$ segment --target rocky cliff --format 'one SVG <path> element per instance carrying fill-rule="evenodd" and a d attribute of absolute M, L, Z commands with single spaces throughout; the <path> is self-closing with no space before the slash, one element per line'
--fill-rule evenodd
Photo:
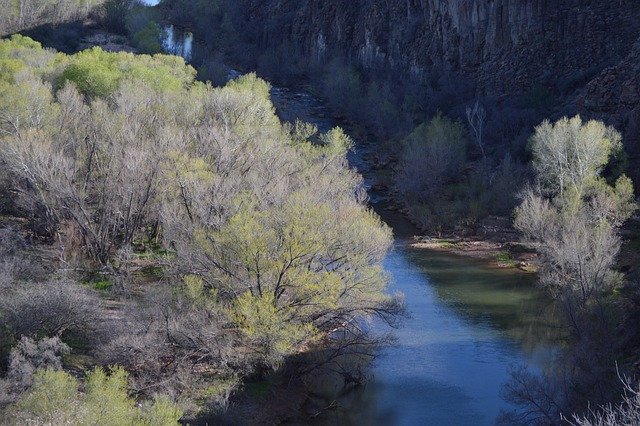
<path fill-rule="evenodd" d="M 640 35 L 640 4 L 636 0 L 254 0 L 242 0 L 244 11 L 249 11 L 248 21 L 242 26 L 255 29 L 254 40 L 262 47 L 274 47 L 281 43 L 288 43 L 310 61 L 325 62 L 336 54 L 348 57 L 367 68 L 382 66 L 407 75 L 428 76 L 434 73 L 459 73 L 474 81 L 478 95 L 507 96 L 541 88 L 562 97 L 579 98 L 578 104 L 569 108 L 593 118 L 600 118 L 622 130 L 629 147 L 636 157 L 640 154 L 640 44 L 633 48 Z"/>
<path fill-rule="evenodd" d="M 265 46 L 289 40 L 309 57 L 322 61 L 328 53 L 338 51 L 360 61 L 365 66 L 385 65 L 416 74 L 432 72 L 433 68 L 470 75 L 477 82 L 480 93 L 497 94 L 527 90 L 538 84 L 553 86 L 564 90 L 595 74 L 606 66 L 615 64 L 629 53 L 640 32 L 640 9 L 636 0 L 314 0 L 245 0 L 255 27 L 261 27 L 260 42 Z"/>
<path fill-rule="evenodd" d="M 640 187 L 640 39 L 634 46 L 628 56 L 618 63 L 603 70 L 585 86 L 577 100 L 577 110 L 586 117 L 600 119 L 624 132 L 624 142 L 631 161 L 628 173 L 635 183 Z"/>

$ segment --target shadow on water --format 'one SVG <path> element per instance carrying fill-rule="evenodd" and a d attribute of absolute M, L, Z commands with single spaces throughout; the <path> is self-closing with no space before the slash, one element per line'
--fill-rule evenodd
<path fill-rule="evenodd" d="M 413 249 L 406 243 L 418 232 L 406 219 L 394 211 L 387 210 L 384 201 L 372 196 L 372 207 L 394 231 L 396 243 L 385 261 L 385 269 L 393 274 L 394 280 L 391 290 L 403 292 L 411 316 L 396 333 L 397 344 L 384 350 L 373 366 L 373 379 L 364 386 L 347 391 L 338 383 L 318 382 L 310 411 L 323 410 L 313 424 L 366 425 L 410 425 L 414 424 L 445 425 L 488 425 L 493 423 L 500 410 L 509 407 L 500 397 L 500 390 L 509 377 L 509 368 L 524 364 L 534 371 L 543 369 L 549 365 L 562 337 L 551 301 L 534 286 L 534 277 L 517 271 L 491 268 L 476 260 L 433 251 Z M 273 101 L 282 120 L 293 121 L 297 118 L 315 124 L 322 132 L 341 124 L 332 119 L 319 100 L 307 93 L 273 88 Z M 350 163 L 363 174 L 365 187 L 370 188 L 373 173 L 364 159 L 371 147 L 356 142 L 356 152 L 349 156 Z"/>
<path fill-rule="evenodd" d="M 324 377 L 312 383 L 308 412 L 316 415 L 309 423 L 321 425 L 488 425 L 493 423 L 500 410 L 508 407 L 499 395 L 503 385 L 509 379 L 509 368 L 524 364 L 535 372 L 548 366 L 562 338 L 552 303 L 533 285 L 533 278 L 519 272 L 490 268 L 474 260 L 432 251 L 412 249 L 407 243 L 416 230 L 408 221 L 396 212 L 385 209 L 384 200 L 371 194 L 372 206 L 395 232 L 396 244 L 385 260 L 385 268 L 395 277 L 391 290 L 403 292 L 411 316 L 395 331 L 398 343 L 383 350 L 373 366 L 372 379 L 363 386 L 345 389 L 344 383 Z M 298 119 L 315 124 L 323 133 L 340 124 L 330 116 L 320 100 L 305 92 L 274 87 L 272 91 L 272 100 L 281 119 L 292 122 Z M 369 189 L 374 176 L 365 158 L 371 147 L 367 144 L 356 141 L 356 152 L 349 155 L 349 161 L 364 177 L 364 186 Z M 373 322 L 372 328 L 383 327 Z"/>

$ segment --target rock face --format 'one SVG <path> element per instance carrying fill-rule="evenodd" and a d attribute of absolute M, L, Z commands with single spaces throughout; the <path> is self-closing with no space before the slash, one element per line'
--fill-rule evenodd
<path fill-rule="evenodd" d="M 627 55 L 638 38 L 640 27 L 640 8 L 634 0 L 333 0 L 244 0 L 254 26 L 262 28 L 258 37 L 263 47 L 289 41 L 309 58 L 322 61 L 329 53 L 339 52 L 358 61 L 366 67 L 388 65 L 397 70 L 417 74 L 428 73 L 434 70 L 456 72 L 472 77 L 481 94 L 500 94 L 526 91 L 539 84 L 564 90 L 593 76 L 607 65 L 612 65 Z"/>
<path fill-rule="evenodd" d="M 276 47 L 284 42 L 308 61 L 322 63 L 337 55 L 355 60 L 366 68 L 383 67 L 403 74 L 427 77 L 432 73 L 460 73 L 475 83 L 478 95 L 506 96 L 541 89 L 563 96 L 578 93 L 579 97 L 574 109 L 588 118 L 598 118 L 622 131 L 627 148 L 638 171 L 634 181 L 640 182 L 640 117 L 640 6 L 637 0 L 241 0 L 243 11 L 250 11 L 243 28 L 252 28 L 255 41 L 262 47 Z"/>
<path fill-rule="evenodd" d="M 598 76 L 588 83 L 577 101 L 578 111 L 587 118 L 598 118 L 620 130 L 624 130 L 624 141 L 626 150 L 630 157 L 629 175 L 638 186 L 640 182 L 640 39 L 625 59 L 613 66 L 605 68 Z"/>

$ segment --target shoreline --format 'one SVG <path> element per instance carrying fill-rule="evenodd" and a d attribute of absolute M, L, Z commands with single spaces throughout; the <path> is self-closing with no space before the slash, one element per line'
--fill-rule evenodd
<path fill-rule="evenodd" d="M 415 241 L 407 243 L 411 248 L 422 250 L 431 250 L 449 254 L 455 256 L 471 258 L 485 264 L 487 267 L 513 270 L 525 273 L 535 273 L 539 266 L 538 254 L 531 248 L 517 241 L 498 242 L 484 239 L 465 239 L 457 237 L 447 238 L 416 237 Z"/>

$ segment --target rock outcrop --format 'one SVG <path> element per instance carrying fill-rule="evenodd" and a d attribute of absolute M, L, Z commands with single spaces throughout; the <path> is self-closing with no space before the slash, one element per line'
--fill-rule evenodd
<path fill-rule="evenodd" d="M 624 131 L 624 141 L 626 150 L 630 157 L 630 163 L 635 167 L 630 167 L 629 173 L 636 184 L 640 181 L 640 132 L 640 39 L 625 59 L 613 66 L 605 68 L 599 75 L 587 84 L 577 101 L 578 111 L 587 118 L 597 118 L 616 128 Z"/>
<path fill-rule="evenodd" d="M 261 29 L 258 37 L 263 47 L 289 41 L 311 59 L 324 60 L 327 54 L 337 51 L 369 67 L 383 65 L 414 74 L 428 73 L 434 69 L 465 74 L 477 82 L 479 93 L 500 94 L 526 91 L 540 84 L 564 91 L 596 74 L 607 65 L 612 65 L 628 54 L 640 32 L 640 9 L 634 0 L 436 0 L 245 0 L 254 25 Z"/>
<path fill-rule="evenodd" d="M 435 73 L 457 73 L 474 82 L 478 95 L 506 96 L 534 92 L 539 89 L 575 100 L 578 93 L 578 102 L 564 111 L 578 111 L 587 117 L 603 119 L 623 132 L 628 148 L 640 164 L 640 9 L 638 0 L 318 0 L 242 0 L 243 12 L 250 11 L 243 28 L 254 28 L 254 41 L 263 48 L 285 43 L 309 61 L 326 62 L 336 54 L 356 61 L 366 68 L 384 67 L 396 72 L 427 77 Z"/>

